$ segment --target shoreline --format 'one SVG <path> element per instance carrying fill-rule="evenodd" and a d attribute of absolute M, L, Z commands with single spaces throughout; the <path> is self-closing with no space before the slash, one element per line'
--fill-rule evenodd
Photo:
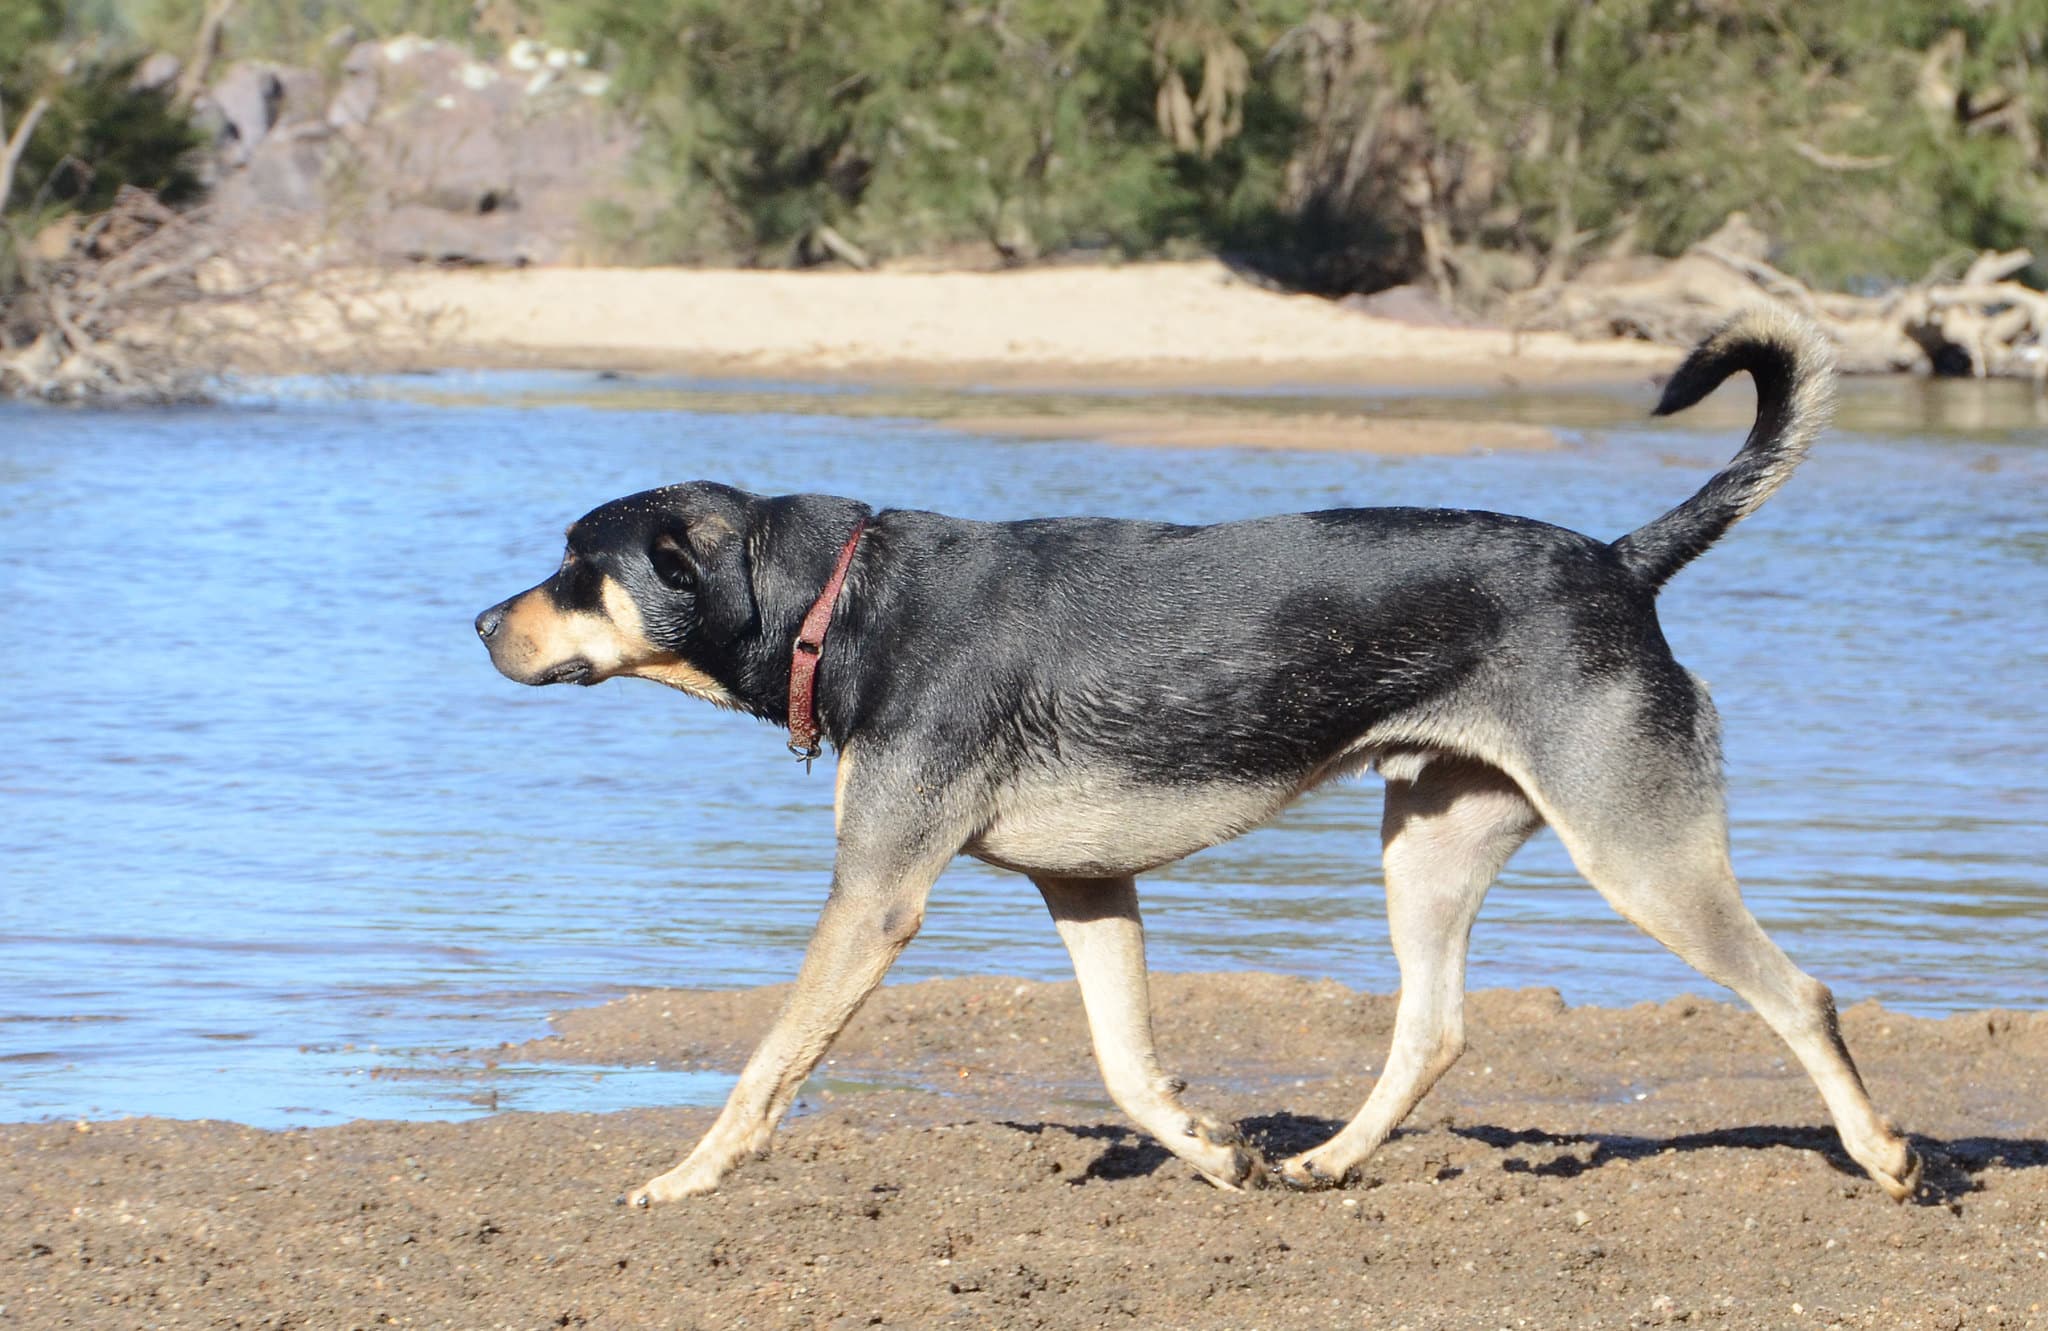
<path fill-rule="evenodd" d="M 1120 265 L 1065 265 L 1000 272 L 793 272 L 772 270 L 539 268 L 393 274 L 371 304 L 429 320 L 439 355 L 489 362 L 617 363 L 616 368 L 673 368 L 930 385 L 1173 387 L 1235 384 L 1482 386 L 1502 383 L 1613 383 L 1664 371 L 1677 364 L 1678 351 L 1631 341 L 1583 342 L 1561 334 L 1407 324 L 1344 309 L 1320 297 L 1280 293 L 1251 284 L 1213 260 Z"/>
<path fill-rule="evenodd" d="M 157 1119 L 0 1126 L 0 1299 L 10 1325 L 391 1325 L 930 1326 L 939 1323 L 1062 1331 L 1107 1323 L 1312 1331 L 1342 1325 L 1612 1327 L 1707 1322 L 1746 1327 L 2032 1327 L 2048 1308 L 2048 1011 L 1916 1019 L 1859 1003 L 1842 1020 L 1879 1104 L 1911 1131 L 1928 1164 L 1919 1204 L 1893 1205 L 1846 1163 L 1813 1088 L 1754 1014 L 1692 996 L 1616 1009 L 1566 1007 L 1552 990 L 1480 991 L 1470 999 L 1470 1049 L 1349 1189 L 1216 1193 L 1120 1117 L 1099 1087 L 1075 985 L 983 977 L 887 986 L 858 1014 L 765 1158 L 742 1167 L 717 1194 L 640 1212 L 614 1199 L 682 1154 L 714 1117 L 705 1109 L 497 1115 L 458 1123 L 371 1122 L 281 1131 Z M 1153 1001 L 1163 1054 L 1197 1106 L 1233 1119 L 1273 1156 L 1320 1141 L 1357 1109 L 1385 1052 L 1395 1000 L 1323 980 L 1253 973 L 1154 976 Z M 785 991 L 652 991 L 559 1015 L 552 1035 L 490 1056 L 736 1066 Z M 844 1090 L 832 1077 L 879 1067 L 938 1090 Z"/>
<path fill-rule="evenodd" d="M 1122 265 L 1068 265 L 1000 272 L 828 272 L 567 268 L 339 274 L 326 299 L 289 306 L 280 319 L 256 310 L 236 316 L 246 330 L 267 333 L 245 368 L 289 374 L 311 359 L 343 372 L 407 373 L 458 370 L 563 370 L 742 384 L 733 396 L 763 402 L 778 383 L 859 387 L 873 400 L 832 402 L 831 410 L 898 415 L 986 434 L 1190 447 L 1296 448 L 1410 455 L 1556 448 L 1562 438 L 1551 422 L 1501 418 L 1487 411 L 1375 409 L 1384 397 L 1587 393 L 1639 399 L 1644 415 L 1679 352 L 1636 341 L 1581 342 L 1560 334 L 1407 324 L 1252 285 L 1215 260 Z"/>
<path fill-rule="evenodd" d="M 241 309 L 226 317 L 248 347 L 241 368 L 259 374 L 305 373 L 312 364 L 343 374 L 552 369 L 742 384 L 741 397 L 767 399 L 777 383 L 858 387 L 876 395 L 856 413 L 901 415 L 990 434 L 1195 447 L 1278 447 L 1410 454 L 1555 448 L 1561 436 L 1550 424 L 1434 411 L 1423 417 L 1368 409 L 1376 396 L 1572 392 L 1637 395 L 1648 412 L 1657 378 L 1676 364 L 1679 352 L 1635 341 L 1581 342 L 1560 334 L 1406 324 L 1251 285 L 1214 260 L 1124 265 L 1068 265 L 1000 272 L 826 272 L 569 268 L 334 274 L 324 295 L 275 310 Z M 1272 399 L 1357 398 L 1357 412 L 1341 401 L 1276 412 Z"/>

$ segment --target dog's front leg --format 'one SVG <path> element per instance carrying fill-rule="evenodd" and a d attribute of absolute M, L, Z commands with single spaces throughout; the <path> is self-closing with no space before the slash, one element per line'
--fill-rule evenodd
<path fill-rule="evenodd" d="M 847 809 L 849 764 L 842 759 L 840 837 L 832 889 L 809 944 L 791 996 L 747 1064 L 713 1128 L 680 1165 L 645 1184 L 630 1197 L 636 1206 L 711 1192 L 740 1161 L 765 1152 L 773 1130 L 834 1038 L 874 989 L 920 927 L 930 887 L 961 843 L 940 830 L 950 825 L 927 801 L 891 800 L 870 781 L 867 804 L 856 817 Z"/>

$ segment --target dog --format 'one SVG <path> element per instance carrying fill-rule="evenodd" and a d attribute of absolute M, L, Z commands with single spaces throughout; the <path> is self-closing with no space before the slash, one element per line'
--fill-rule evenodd
<path fill-rule="evenodd" d="M 1070 952 L 1106 1089 L 1129 1118 L 1218 1187 L 1342 1185 L 1461 1054 L 1467 937 L 1485 893 L 1509 858 L 1540 825 L 1554 828 L 1582 873 L 1620 913 L 1758 1010 L 1812 1076 L 1850 1156 L 1895 1200 L 1916 1191 L 1919 1158 L 1872 1104 L 1841 1036 L 1829 989 L 1794 966 L 1747 911 L 1730 865 L 1717 716 L 1703 684 L 1674 661 L 1655 612 L 1659 588 L 1783 485 L 1831 414 L 1833 362 L 1818 331 L 1788 315 L 1760 311 L 1734 318 L 1693 350 L 1669 379 L 1655 413 L 1684 410 L 1740 371 L 1755 380 L 1758 414 L 1736 457 L 1686 502 L 1612 543 L 1526 518 L 1448 509 L 1352 508 L 1199 526 L 1085 517 L 986 523 L 814 494 L 766 498 L 699 481 L 607 502 L 572 524 L 558 570 L 474 621 L 498 671 L 528 685 L 645 678 L 788 728 L 801 757 L 837 750 L 835 873 L 792 992 L 707 1135 L 684 1160 L 631 1195 L 641 1205 L 713 1191 L 741 1160 L 757 1155 L 828 1046 L 918 931 L 931 884 L 962 852 L 1032 878 Z M 1371 767 L 1384 778 L 1383 850 L 1388 920 L 1402 983 L 1386 1067 L 1356 1117 L 1324 1144 L 1270 1166 L 1230 1126 L 1189 1107 L 1154 1052 L 1136 876 L 1246 832 L 1321 783 Z"/>

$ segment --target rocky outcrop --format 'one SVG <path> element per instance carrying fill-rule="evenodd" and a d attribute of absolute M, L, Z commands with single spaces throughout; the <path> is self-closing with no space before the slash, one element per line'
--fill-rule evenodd
<path fill-rule="evenodd" d="M 238 236 L 334 256 L 353 253 L 384 260 L 446 264 L 572 263 L 590 256 L 589 215 L 593 205 L 622 195 L 636 138 L 629 125 L 604 102 L 605 77 L 588 69 L 581 53 L 520 41 L 500 61 L 482 61 L 455 45 L 409 37 L 352 46 L 331 79 L 302 68 L 252 63 L 229 66 L 195 108 L 214 128 L 215 218 Z"/>

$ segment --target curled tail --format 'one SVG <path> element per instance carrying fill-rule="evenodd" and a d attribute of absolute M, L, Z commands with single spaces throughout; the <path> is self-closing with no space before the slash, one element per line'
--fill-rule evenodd
<path fill-rule="evenodd" d="M 1653 414 L 1669 415 L 1699 402 L 1738 370 L 1750 373 L 1757 391 L 1757 417 L 1747 439 L 1731 462 L 1684 503 L 1613 543 L 1612 550 L 1633 573 L 1651 587 L 1659 587 L 1721 537 L 1737 521 L 1755 510 L 1786 481 L 1833 412 L 1833 355 L 1823 335 L 1805 319 L 1776 308 L 1762 308 L 1738 314 L 1700 343 L 1672 375 Z"/>

